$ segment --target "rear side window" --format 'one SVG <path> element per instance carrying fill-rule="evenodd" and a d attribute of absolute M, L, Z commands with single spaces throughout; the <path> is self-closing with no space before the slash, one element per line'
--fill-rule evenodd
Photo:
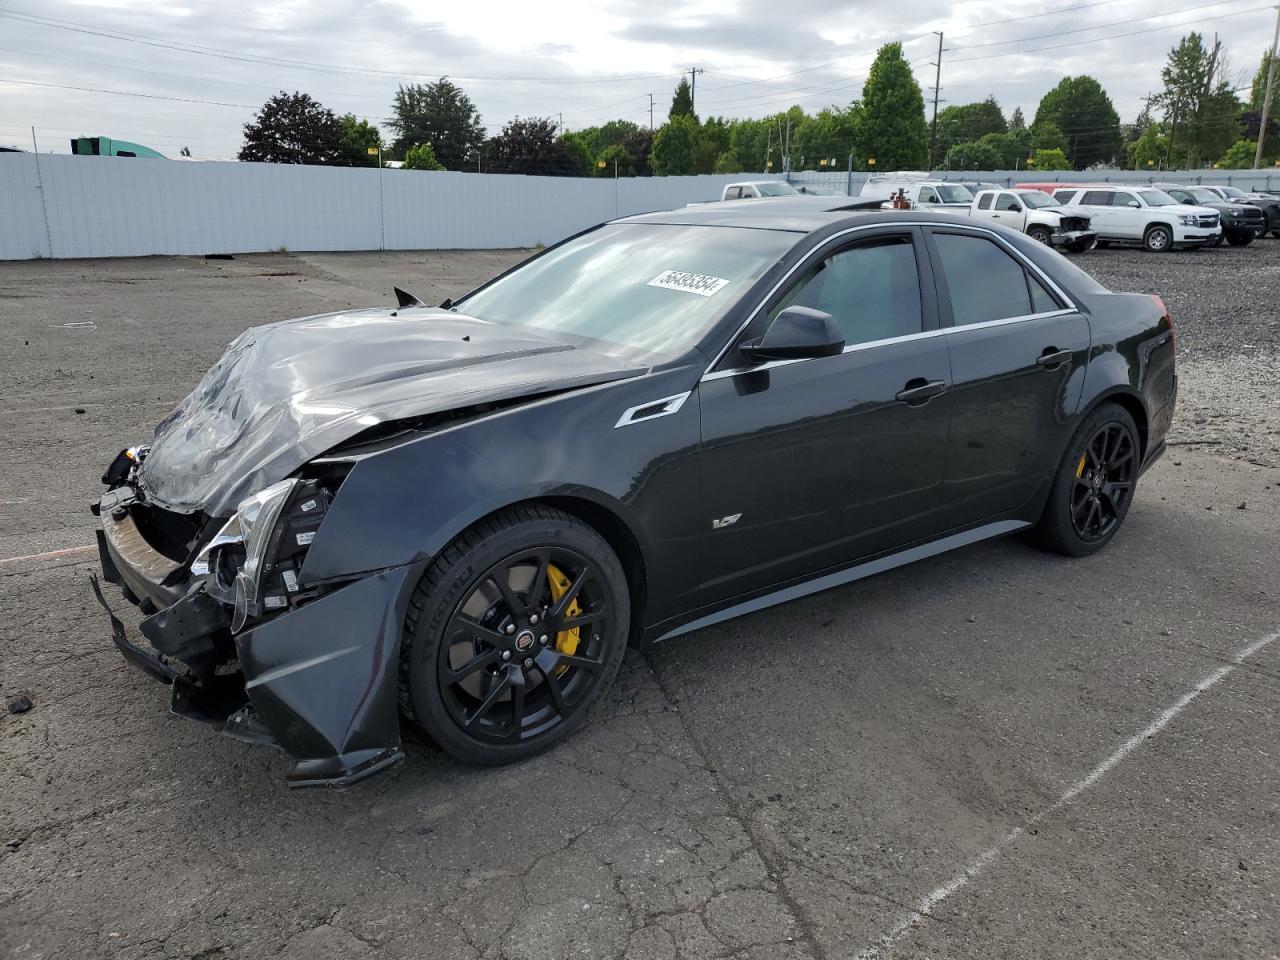
<path fill-rule="evenodd" d="M 770 312 L 770 321 L 785 307 L 795 305 L 810 307 L 829 313 L 841 329 L 847 346 L 919 333 L 923 327 L 918 273 L 913 244 L 908 236 L 887 236 L 863 242 L 830 255 L 808 272 Z"/>
<path fill-rule="evenodd" d="M 1024 268 L 1022 264 L 992 240 L 979 236 L 934 232 L 933 238 L 950 296 L 954 326 L 962 326 L 1056 310 L 1061 306 L 1042 284 Z"/>
<path fill-rule="evenodd" d="M 978 202 L 978 209 L 987 210 L 991 208 L 992 202 L 994 195 L 989 193 L 981 196 Z"/>
<path fill-rule="evenodd" d="M 1083 198 L 1080 202 L 1085 205 L 1106 206 L 1113 205 L 1113 194 L 1109 191 L 1085 191 Z"/>
<path fill-rule="evenodd" d="M 731 187 L 726 190 L 725 197 L 726 200 L 738 199 L 741 195 L 741 188 L 737 187 Z"/>
<path fill-rule="evenodd" d="M 1053 198 L 1063 205 L 1073 203 L 1073 199 L 1077 192 L 1073 190 L 1059 190 L 1052 194 Z"/>

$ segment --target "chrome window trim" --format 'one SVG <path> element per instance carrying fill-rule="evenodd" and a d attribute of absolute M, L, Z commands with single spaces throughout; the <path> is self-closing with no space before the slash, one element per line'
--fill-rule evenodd
<path fill-rule="evenodd" d="M 615 424 L 614 429 L 635 424 L 642 423 L 677 413 L 691 394 L 692 390 L 683 393 L 638 404 L 626 409 Z M 635 417 L 636 412 L 652 407 L 662 407 L 658 411 L 638 418 Z"/>
<path fill-rule="evenodd" d="M 1074 314 L 1074 310 L 1060 309 L 1032 314 L 986 321 L 979 323 L 941 328 L 929 331 L 855 344 L 845 347 L 840 355 L 905 342 L 951 335 L 967 331 L 995 327 L 1041 319 Z M 704 374 L 699 382 L 707 382 L 729 377 L 823 358 L 802 358 L 766 362 L 760 365 L 728 369 Z"/>
<path fill-rule="evenodd" d="M 727 341 L 704 371 L 703 381 L 800 362 L 810 359 L 775 361 L 755 366 L 712 372 L 739 338 L 763 310 L 766 303 L 800 270 L 810 265 L 827 249 L 841 239 L 860 232 L 893 228 L 934 227 L 982 235 L 990 238 L 1045 284 L 1066 306 L 1059 310 L 989 321 L 983 323 L 948 327 L 845 347 L 844 352 L 914 339 L 921 339 L 957 330 L 972 329 L 1077 312 L 1078 307 L 1059 285 L 1038 266 L 1024 256 L 995 231 L 976 224 L 962 223 L 935 223 L 915 221 L 892 221 L 854 226 L 832 235 L 779 279 Z"/>

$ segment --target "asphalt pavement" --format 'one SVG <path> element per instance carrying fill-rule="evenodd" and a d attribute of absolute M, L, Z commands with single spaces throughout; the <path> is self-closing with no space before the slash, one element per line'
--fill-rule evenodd
<path fill-rule="evenodd" d="M 1245 248 L 1162 255 L 1100 250 L 1077 261 L 1116 289 L 1163 291 L 1174 317 L 1190 415 L 1180 419 L 1168 455 L 1144 478 L 1123 532 L 1102 554 L 1076 561 L 1043 554 L 1017 538 L 987 543 L 689 635 L 629 657 L 615 690 L 586 730 L 549 754 L 502 770 L 466 768 L 409 733 L 406 763 L 347 791 L 288 791 L 284 758 L 166 715 L 167 691 L 121 661 L 86 584 L 94 563 L 89 505 L 106 461 L 153 426 L 246 325 L 353 305 L 393 303 L 393 283 L 434 301 L 463 292 L 528 252 L 290 255 L 0 264 L 0 412 L 7 454 L 0 465 L 0 697 L 30 710 L 0 713 L 0 956 L 19 958 L 512 958 L 814 958 L 1280 958 L 1280 430 L 1274 309 L 1238 293 L 1242 276 L 1280 290 L 1280 240 Z M 139 617 L 113 600 L 131 631 Z"/>

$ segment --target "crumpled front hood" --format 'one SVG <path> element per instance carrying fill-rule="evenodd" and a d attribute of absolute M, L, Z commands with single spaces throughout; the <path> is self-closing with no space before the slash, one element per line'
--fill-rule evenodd
<path fill-rule="evenodd" d="M 378 423 L 621 378 L 635 372 L 620 361 L 529 330 L 491 323 L 440 309 L 423 307 L 398 310 L 374 309 L 334 313 L 254 327 L 237 337 L 192 392 L 156 428 L 151 448 L 138 475 L 147 498 L 168 509 L 227 517 L 243 498 L 285 477 L 317 455 Z"/>
<path fill-rule="evenodd" d="M 1061 205 L 1063 206 L 1037 208 L 1034 212 L 1055 214 L 1064 218 L 1076 218 L 1091 219 L 1091 212 L 1079 206 L 1069 205 Z"/>

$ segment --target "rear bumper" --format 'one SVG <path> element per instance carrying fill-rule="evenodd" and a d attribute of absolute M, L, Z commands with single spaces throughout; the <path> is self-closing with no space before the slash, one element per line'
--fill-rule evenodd
<path fill-rule="evenodd" d="M 96 576 L 90 587 L 107 614 L 112 642 L 129 664 L 172 688 L 171 712 L 201 721 L 233 738 L 283 749 L 294 761 L 286 775 L 289 786 L 343 786 L 359 781 L 403 759 L 399 730 L 398 675 L 400 630 L 409 593 L 420 572 L 418 564 L 381 571 L 339 586 L 309 602 L 232 635 L 228 608 L 181 574 L 161 572 L 163 557 L 107 515 L 98 536 L 102 580 L 120 585 L 126 598 L 148 614 L 139 624 L 143 637 L 134 643 L 104 598 Z"/>

